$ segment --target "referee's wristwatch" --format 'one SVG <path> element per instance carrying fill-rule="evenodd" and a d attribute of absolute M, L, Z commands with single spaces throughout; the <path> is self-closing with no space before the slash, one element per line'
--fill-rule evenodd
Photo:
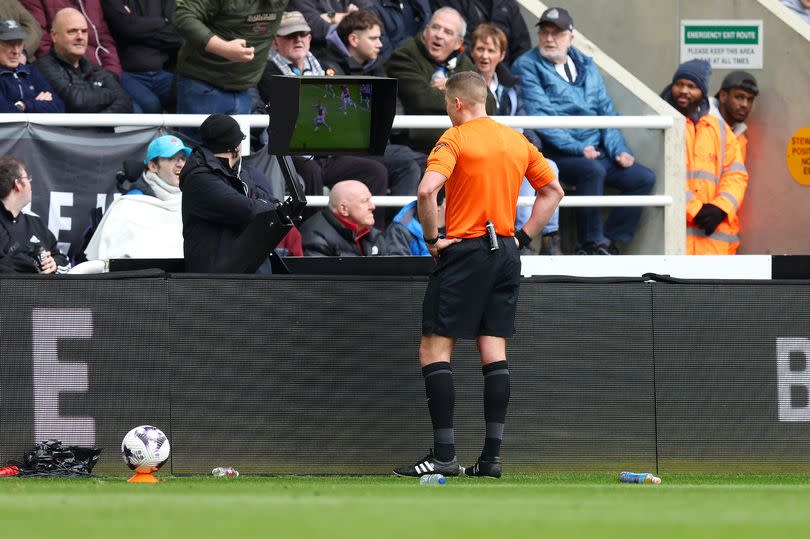
<path fill-rule="evenodd" d="M 429 245 L 435 245 L 438 241 L 440 239 L 440 235 L 438 235 L 434 238 L 423 238 L 426 244 Z"/>

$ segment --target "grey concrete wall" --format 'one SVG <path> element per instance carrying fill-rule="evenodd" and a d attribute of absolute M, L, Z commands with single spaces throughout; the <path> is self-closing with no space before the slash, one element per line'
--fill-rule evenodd
<path fill-rule="evenodd" d="M 560 4 L 571 12 L 577 28 L 605 52 L 653 90 L 658 91 L 668 84 L 680 60 L 679 34 L 681 19 L 750 19 L 763 21 L 763 70 L 750 70 L 759 80 L 760 94 L 749 120 L 749 145 L 747 166 L 751 177 L 747 194 L 741 211 L 742 229 L 740 254 L 810 254 L 810 187 L 801 185 L 792 178 L 787 168 L 785 155 L 789 138 L 800 128 L 810 126 L 810 26 L 791 14 L 776 0 L 566 0 Z M 716 70 L 712 75 L 710 93 L 715 94 L 728 70 Z M 623 97 L 614 96 L 617 106 L 621 108 Z M 536 4 L 525 0 L 524 5 Z"/>

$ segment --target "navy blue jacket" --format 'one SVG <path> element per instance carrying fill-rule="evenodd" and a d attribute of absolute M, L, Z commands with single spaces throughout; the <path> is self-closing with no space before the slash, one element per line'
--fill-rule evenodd
<path fill-rule="evenodd" d="M 16 69 L 12 69 L 0 66 L 0 113 L 60 113 L 65 112 L 64 105 L 62 101 L 45 78 L 34 65 L 20 64 Z M 52 96 L 52 101 L 36 101 L 36 96 L 41 92 L 50 92 Z M 25 111 L 19 111 L 14 104 L 22 100 L 25 104 Z"/>
<path fill-rule="evenodd" d="M 591 58 L 571 46 L 568 53 L 577 68 L 577 77 L 573 85 L 565 80 L 555 69 L 553 64 L 541 56 L 537 46 L 517 59 L 512 66 L 512 73 L 521 78 L 523 102 L 526 114 L 530 116 L 614 116 L 618 115 L 611 100 L 606 91 L 603 79 Z M 544 146 L 562 154 L 582 157 L 586 146 L 604 149 L 611 161 L 623 152 L 631 153 L 618 129 L 590 129 L 544 129 L 536 131 Z"/>

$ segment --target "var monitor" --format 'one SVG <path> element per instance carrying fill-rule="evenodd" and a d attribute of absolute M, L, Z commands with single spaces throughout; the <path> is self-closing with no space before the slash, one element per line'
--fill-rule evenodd
<path fill-rule="evenodd" d="M 388 142 L 396 107 L 397 79 L 374 77 L 308 77 L 274 76 L 270 92 L 268 108 L 270 116 L 268 153 L 278 155 L 357 154 L 382 155 Z"/>

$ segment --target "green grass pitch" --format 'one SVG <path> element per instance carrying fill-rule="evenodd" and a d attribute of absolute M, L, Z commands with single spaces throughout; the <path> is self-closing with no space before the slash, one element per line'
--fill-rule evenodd
<path fill-rule="evenodd" d="M 421 486 L 417 480 L 391 477 L 165 477 L 159 485 L 127 484 L 124 478 L 54 479 L 0 478 L 0 508 L 2 537 L 112 538 L 116 537 L 181 538 L 309 537 L 390 539 L 431 537 L 450 538 L 565 538 L 570 537 L 739 538 L 806 537 L 810 531 L 810 477 L 797 475 L 729 476 L 686 475 L 666 477 L 661 485 L 619 484 L 614 474 L 572 475 L 514 475 L 498 480 L 451 478 L 445 486 Z"/>

